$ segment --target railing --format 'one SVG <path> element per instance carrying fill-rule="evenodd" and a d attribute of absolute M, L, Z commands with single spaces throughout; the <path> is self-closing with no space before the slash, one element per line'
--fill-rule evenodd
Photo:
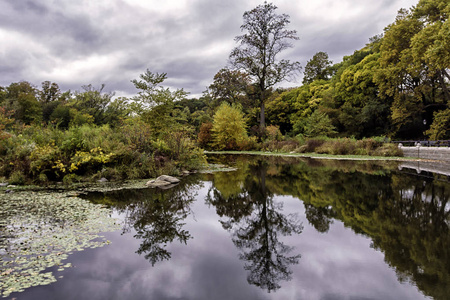
<path fill-rule="evenodd" d="M 392 143 L 402 144 L 402 146 L 416 146 L 421 145 L 419 146 L 434 147 L 450 147 L 450 140 L 444 140 L 430 141 L 410 140 L 408 141 L 392 141 Z"/>

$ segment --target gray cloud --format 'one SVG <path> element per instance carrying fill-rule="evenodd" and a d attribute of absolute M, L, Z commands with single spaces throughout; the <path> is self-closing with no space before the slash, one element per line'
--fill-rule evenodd
<path fill-rule="evenodd" d="M 75 90 L 86 84 L 98 85 L 105 83 L 108 90 L 114 90 L 126 94 L 134 94 L 135 90 L 130 80 L 136 78 L 148 68 L 153 72 L 168 72 L 167 84 L 174 88 L 183 88 L 194 96 L 200 95 L 211 82 L 215 73 L 226 64 L 229 53 L 235 45 L 233 38 L 240 33 L 243 13 L 257 6 L 261 1 L 178 0 L 156 1 L 121 0 L 93 1 L 83 0 L 79 1 L 63 0 L 23 1 L 7 0 L 0 2 L 0 85 L 5 86 L 17 81 L 26 80 L 38 85 L 43 81 L 48 80 L 58 83 L 61 88 Z M 300 62 L 304 65 L 317 51 L 327 51 L 334 62 L 340 61 L 343 57 L 364 46 L 370 37 L 383 31 L 384 27 L 393 21 L 398 9 L 416 4 L 416 0 L 373 1 L 369 0 L 348 0 L 336 2 L 331 0 L 305 1 L 274 0 L 279 12 L 290 14 L 290 28 L 297 30 L 301 40 L 294 43 L 294 48 L 285 52 L 286 58 Z"/>

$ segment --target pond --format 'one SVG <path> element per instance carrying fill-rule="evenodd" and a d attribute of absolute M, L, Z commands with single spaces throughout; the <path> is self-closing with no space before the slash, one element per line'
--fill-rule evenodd
<path fill-rule="evenodd" d="M 402 168 L 399 162 L 342 161 L 248 156 L 217 156 L 209 156 L 211 162 L 221 162 L 236 167 L 235 171 L 193 175 L 183 178 L 179 185 L 169 190 L 153 189 L 120 190 L 104 193 L 90 193 L 84 196 L 69 194 L 59 198 L 65 207 L 87 207 L 81 212 L 77 211 L 75 219 L 46 203 L 7 214 L 2 208 L 0 264 L 1 282 L 17 282 L 25 278 L 31 282 L 28 261 L 46 259 L 42 267 L 33 271 L 46 277 L 38 283 L 24 285 L 18 293 L 3 283 L 0 292 L 9 299 L 285 299 L 447 299 L 450 294 L 450 181 L 448 176 Z M 39 254 L 19 253 L 20 243 L 36 248 L 33 243 L 46 244 Z M 26 226 L 26 232 L 39 232 L 37 241 L 32 243 L 13 230 Z M 37 221 L 28 221 L 34 213 L 46 211 L 52 216 L 40 216 Z M 47 197 L 35 192 L 32 197 L 39 199 Z"/>

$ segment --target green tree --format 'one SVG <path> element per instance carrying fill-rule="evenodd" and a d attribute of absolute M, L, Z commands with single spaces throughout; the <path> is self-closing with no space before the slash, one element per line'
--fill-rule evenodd
<path fill-rule="evenodd" d="M 330 61 L 327 52 L 317 52 L 307 63 L 305 67 L 304 73 L 303 84 L 311 83 L 316 80 L 328 80 L 332 72 L 331 65 L 332 61 Z"/>
<path fill-rule="evenodd" d="M 434 120 L 430 128 L 426 133 L 430 138 L 432 140 L 450 139 L 450 109 L 446 109 L 438 112 L 435 112 L 434 116 Z"/>
<path fill-rule="evenodd" d="M 22 82 L 12 83 L 6 88 L 6 94 L 2 103 L 2 106 L 7 110 L 14 110 L 14 118 L 18 121 L 28 125 L 34 123 L 39 123 L 42 119 L 42 109 L 40 104 L 37 98 L 38 92 L 36 88 L 30 83 L 26 81 L 20 81 Z"/>
<path fill-rule="evenodd" d="M 260 132 L 263 132 L 265 125 L 265 102 L 271 87 L 283 81 L 291 78 L 300 68 L 299 62 L 292 62 L 282 59 L 278 61 L 277 56 L 283 51 L 293 46 L 287 40 L 297 40 L 298 38 L 295 30 L 285 29 L 289 23 L 289 16 L 285 14 L 276 14 L 277 7 L 270 3 L 264 2 L 264 4 L 258 6 L 252 10 L 244 13 L 243 18 L 244 21 L 241 30 L 247 32 L 242 35 L 237 36 L 235 39 L 240 45 L 232 50 L 230 57 L 230 63 L 235 69 L 244 71 L 249 75 L 257 88 L 258 97 L 260 108 Z"/>
<path fill-rule="evenodd" d="M 142 115 L 144 119 L 151 127 L 157 136 L 168 134 L 176 125 L 175 120 L 171 114 L 174 108 L 174 102 L 182 100 L 186 98 L 187 94 L 183 89 L 178 89 L 173 91 L 161 85 L 167 78 L 167 73 L 154 73 L 147 69 L 146 72 L 140 75 L 140 80 L 135 79 L 131 81 L 139 91 L 137 96 L 131 99 L 135 102 L 135 110 Z"/>
<path fill-rule="evenodd" d="M 212 131 L 213 143 L 213 148 L 220 150 L 229 150 L 238 149 L 238 145 L 248 139 L 246 128 L 246 124 L 244 116 L 240 108 L 234 105 L 230 105 L 224 101 L 214 115 Z"/>
<path fill-rule="evenodd" d="M 43 81 L 42 84 L 41 90 L 39 92 L 39 101 L 43 103 L 47 103 L 59 100 L 60 95 L 61 97 L 61 92 L 59 87 L 58 84 L 50 82 L 51 81 Z"/>
<path fill-rule="evenodd" d="M 340 130 L 347 136 L 352 135 L 359 138 L 385 134 L 389 128 L 390 123 L 389 119 L 390 109 L 390 104 L 388 100 L 378 97 L 379 90 L 377 85 L 374 81 L 374 77 L 379 67 L 379 53 L 373 53 L 366 56 L 358 63 L 347 67 L 336 81 L 334 91 L 334 98 L 337 105 L 337 119 L 339 123 Z"/>
<path fill-rule="evenodd" d="M 227 68 L 222 68 L 214 77 L 214 82 L 209 86 L 208 91 L 214 101 L 219 103 L 226 100 L 230 104 L 239 103 L 243 105 L 248 105 L 247 100 L 247 94 L 250 88 L 250 79 L 247 73 L 245 73 L 239 70 L 231 70 Z"/>
<path fill-rule="evenodd" d="M 400 10 L 395 22 L 386 28 L 380 49 L 380 68 L 374 78 L 380 89 L 380 95 L 385 98 L 389 97 L 393 99 L 391 119 L 392 118 L 395 133 L 399 136 L 410 137 L 422 132 L 431 124 L 434 112 L 448 108 L 449 96 L 448 72 L 449 62 L 448 40 L 450 39 L 448 17 L 450 10 L 450 4 L 445 0 L 421 0 L 418 5 L 410 10 Z"/>
<path fill-rule="evenodd" d="M 331 119 L 324 113 L 316 109 L 306 120 L 304 127 L 304 132 L 305 136 L 309 137 L 326 136 L 332 136 L 336 134 L 335 128 L 332 124 Z"/>
<path fill-rule="evenodd" d="M 82 113 L 90 115 L 94 118 L 94 123 L 98 125 L 106 124 L 106 114 L 105 114 L 109 104 L 111 103 L 114 92 L 103 92 L 105 85 L 103 84 L 97 89 L 90 84 L 88 85 L 82 86 L 83 91 L 75 92 L 74 99 L 70 101 L 70 106 L 75 108 Z"/>
<path fill-rule="evenodd" d="M 46 123 L 50 122 L 52 114 L 56 108 L 62 104 L 66 104 L 66 103 L 71 97 L 71 92 L 69 91 L 62 93 L 57 83 L 53 83 L 49 81 L 43 81 L 41 87 L 41 88 L 38 92 L 38 99 L 41 104 L 42 108 L 42 112 L 43 120 Z"/>

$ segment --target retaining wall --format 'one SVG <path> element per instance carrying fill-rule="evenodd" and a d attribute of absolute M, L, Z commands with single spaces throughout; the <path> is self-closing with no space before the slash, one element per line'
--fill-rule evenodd
<path fill-rule="evenodd" d="M 416 147 L 400 147 L 402 150 L 405 157 L 415 157 L 423 159 L 427 159 L 436 160 L 446 161 L 450 162 L 450 148 L 448 147 L 424 147 L 418 146 Z"/>

